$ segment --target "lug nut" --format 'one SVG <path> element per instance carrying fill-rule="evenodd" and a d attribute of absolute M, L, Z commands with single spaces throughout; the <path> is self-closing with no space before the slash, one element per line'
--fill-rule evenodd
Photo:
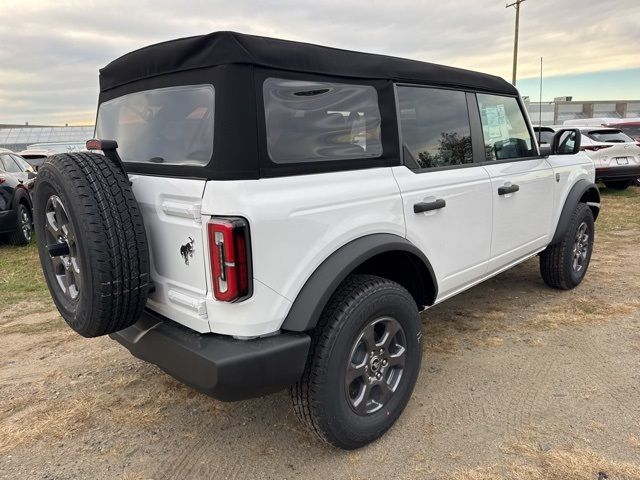
<path fill-rule="evenodd" d="M 381 374 L 379 371 L 376 375 L 376 378 L 379 379 L 383 376 Z"/>
<path fill-rule="evenodd" d="M 384 366 L 386 366 L 388 363 L 387 359 L 383 359 L 382 364 Z"/>

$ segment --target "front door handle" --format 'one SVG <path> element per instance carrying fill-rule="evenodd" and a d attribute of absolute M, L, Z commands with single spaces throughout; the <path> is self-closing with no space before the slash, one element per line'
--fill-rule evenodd
<path fill-rule="evenodd" d="M 422 202 L 414 204 L 414 213 L 419 213 L 431 211 L 443 208 L 446 206 L 446 201 L 443 199 L 437 199 L 430 202 Z"/>
<path fill-rule="evenodd" d="M 512 185 L 499 187 L 498 192 L 499 195 L 502 195 L 514 193 L 518 191 L 519 191 L 519 185 L 514 184 Z"/>

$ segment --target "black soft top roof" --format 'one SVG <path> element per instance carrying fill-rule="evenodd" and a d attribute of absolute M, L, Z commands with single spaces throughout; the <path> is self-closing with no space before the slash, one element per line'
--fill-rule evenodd
<path fill-rule="evenodd" d="M 127 54 L 113 61 L 100 70 L 100 88 L 101 92 L 129 83 L 170 73 L 229 64 L 247 64 L 276 69 L 355 78 L 378 79 L 387 79 L 399 82 L 426 84 L 434 84 L 517 95 L 517 90 L 502 78 L 467 70 L 389 56 L 357 52 L 303 43 L 223 31 L 204 35 L 173 40 L 145 47 Z"/>

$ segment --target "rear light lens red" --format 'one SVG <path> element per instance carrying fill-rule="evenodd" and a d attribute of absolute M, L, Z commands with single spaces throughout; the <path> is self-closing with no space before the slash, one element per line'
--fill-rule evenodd
<path fill-rule="evenodd" d="M 234 218 L 213 218 L 208 225 L 208 230 L 210 258 L 214 296 L 217 300 L 231 302 L 247 298 L 251 292 L 249 251 L 250 247 L 248 225 L 245 219 L 233 217 Z"/>
<path fill-rule="evenodd" d="M 89 150 L 102 150 L 102 144 L 101 140 L 97 139 L 91 139 L 86 142 L 86 149 Z"/>
<path fill-rule="evenodd" d="M 582 145 L 581 150 L 586 151 L 597 151 L 608 148 L 612 147 L 614 145 L 592 145 L 594 146 L 586 145 L 588 146 L 583 146 Z"/>

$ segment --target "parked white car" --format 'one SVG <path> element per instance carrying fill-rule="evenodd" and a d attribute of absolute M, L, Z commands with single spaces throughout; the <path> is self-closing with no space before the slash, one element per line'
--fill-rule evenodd
<path fill-rule="evenodd" d="M 37 171 L 39 167 L 43 164 L 46 158 L 59 152 L 53 150 L 43 149 L 35 149 L 31 148 L 17 153 L 23 158 Z"/>
<path fill-rule="evenodd" d="M 227 32 L 165 42 L 127 54 L 101 69 L 96 137 L 86 145 L 95 152 L 51 156 L 40 169 L 36 189 L 36 231 L 41 262 L 52 297 L 68 325 L 86 337 L 109 334 L 139 358 L 153 363 L 193 387 L 224 400 L 237 400 L 289 388 L 296 413 L 321 439 L 350 450 L 372 442 L 392 426 L 409 401 L 420 370 L 423 347 L 420 312 L 538 254 L 542 279 L 554 289 L 572 289 L 581 283 L 589 266 L 600 205 L 593 161 L 580 150 L 580 132 L 561 129 L 541 152 L 517 90 L 499 77 L 426 63 Z"/>
<path fill-rule="evenodd" d="M 609 188 L 623 190 L 636 182 L 640 177 L 640 143 L 627 135 L 617 128 L 597 127 L 578 127 L 582 135 L 581 148 L 594 162 L 596 169 L 596 180 L 600 180 Z M 540 135 L 540 144 L 546 144 L 550 143 L 557 130 L 564 127 L 535 127 L 536 136 Z"/>

